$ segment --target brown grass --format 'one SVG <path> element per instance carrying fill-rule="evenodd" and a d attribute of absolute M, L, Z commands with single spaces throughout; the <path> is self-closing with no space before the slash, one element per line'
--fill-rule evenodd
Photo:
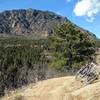
<path fill-rule="evenodd" d="M 81 83 L 80 82 L 75 80 L 75 77 L 71 76 L 67 76 L 69 77 L 64 77 L 51 79 L 39 82 L 36 85 L 32 84 L 30 85 L 21 89 L 15 91 L 9 95 L 7 97 L 7 95 L 1 99 L 0 100 L 100 100 L 100 81 L 93 84 L 92 84 L 85 86 Z"/>

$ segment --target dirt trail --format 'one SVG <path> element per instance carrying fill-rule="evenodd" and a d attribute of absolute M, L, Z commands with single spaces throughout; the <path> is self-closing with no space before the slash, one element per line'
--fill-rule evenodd
<path fill-rule="evenodd" d="M 67 76 L 69 77 L 64 77 L 51 79 L 39 82 L 35 85 L 32 84 L 22 89 L 16 91 L 8 96 L 6 96 L 2 99 L 0 100 L 100 100 L 100 81 L 90 85 L 85 86 L 81 83 L 78 81 L 76 81 L 74 76 Z"/>

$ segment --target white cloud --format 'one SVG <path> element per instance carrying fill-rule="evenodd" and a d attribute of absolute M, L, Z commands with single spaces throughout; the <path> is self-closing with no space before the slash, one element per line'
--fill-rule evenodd
<path fill-rule="evenodd" d="M 87 16 L 88 20 L 88 21 L 92 22 L 94 19 L 94 15 L 100 12 L 100 0 L 79 0 L 76 4 L 74 10 L 74 12 L 76 16 Z"/>

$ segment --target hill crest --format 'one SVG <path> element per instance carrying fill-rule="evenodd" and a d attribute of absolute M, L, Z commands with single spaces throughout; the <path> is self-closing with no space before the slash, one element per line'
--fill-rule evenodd
<path fill-rule="evenodd" d="M 6 36 L 8 35 L 12 36 L 10 35 L 19 36 L 31 36 L 46 37 L 53 32 L 52 31 L 52 30 L 55 25 L 60 24 L 66 22 L 73 23 L 65 17 L 61 16 L 49 11 L 44 11 L 32 9 L 31 8 L 26 10 L 24 9 L 15 10 L 11 10 L 5 11 L 0 13 L 0 33 L 1 37 L 2 35 Z M 83 32 L 88 33 L 89 35 L 96 36 L 90 32 L 79 27 L 75 25 L 75 27 L 82 31 Z"/>

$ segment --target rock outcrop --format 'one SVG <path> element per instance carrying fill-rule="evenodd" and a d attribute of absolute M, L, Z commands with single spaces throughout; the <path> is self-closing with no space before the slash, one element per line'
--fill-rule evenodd
<path fill-rule="evenodd" d="M 5 11 L 1 13 L 0 14 L 0 34 L 13 35 L 29 35 L 46 36 L 51 33 L 51 30 L 55 24 L 63 23 L 64 21 L 68 21 L 67 18 L 62 17 L 59 15 L 57 15 L 54 13 L 46 11 L 35 10 L 31 9 L 26 10 L 22 9 L 19 10 Z"/>
<path fill-rule="evenodd" d="M 45 11 L 30 9 L 24 10 L 26 9 L 20 9 L 18 10 L 11 10 L 5 11 L 1 13 L 0 14 L 0 36 L 7 36 L 11 35 L 16 36 L 14 35 L 21 36 L 31 36 L 36 37 L 34 36 L 41 37 L 46 37 L 53 32 L 52 31 L 52 30 L 55 25 L 60 24 L 66 22 L 73 23 L 70 21 L 65 17 L 61 16 L 49 11 Z M 95 35 L 91 33 L 90 32 L 79 27 L 75 25 L 78 30 L 82 31 L 80 32 L 85 32 L 85 34 L 87 33 L 92 35 L 93 36 Z"/>

